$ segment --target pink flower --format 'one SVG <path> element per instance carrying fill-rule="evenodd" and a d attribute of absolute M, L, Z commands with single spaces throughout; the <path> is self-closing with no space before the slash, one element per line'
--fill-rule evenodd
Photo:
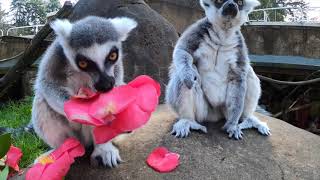
<path fill-rule="evenodd" d="M 29 169 L 26 175 L 26 180 L 48 180 L 46 179 L 55 180 L 60 180 L 64 177 L 65 177 L 70 168 L 71 164 L 75 163 L 74 162 L 74 158 L 82 156 L 85 154 L 85 150 L 83 146 L 81 145 L 79 141 L 73 138 L 69 138 L 57 149 L 48 155 L 45 155 L 39 158 L 38 163 L 34 165 L 31 169 Z"/>
<path fill-rule="evenodd" d="M 149 166 L 155 170 L 162 173 L 165 173 L 173 171 L 179 164 L 179 161 L 180 155 L 175 153 L 170 152 L 164 147 L 161 147 L 157 148 L 148 156 L 147 161 L 146 161 Z"/>
<path fill-rule="evenodd" d="M 21 150 L 18 148 L 13 146 L 12 145 L 7 153 L 5 164 L 12 168 L 16 171 L 19 171 L 19 165 L 18 165 L 20 160 L 22 156 L 23 155 Z"/>
<path fill-rule="evenodd" d="M 75 99 L 73 98 L 69 101 L 65 103 L 65 111 L 67 118 L 71 121 L 94 126 L 93 134 L 94 134 L 95 143 L 100 144 L 107 142 L 118 135 L 124 132 L 132 131 L 144 125 L 149 119 L 152 113 L 157 107 L 160 94 L 160 85 L 148 76 L 139 76 L 127 85 L 117 87 L 107 93 L 101 94 L 90 99 Z"/>

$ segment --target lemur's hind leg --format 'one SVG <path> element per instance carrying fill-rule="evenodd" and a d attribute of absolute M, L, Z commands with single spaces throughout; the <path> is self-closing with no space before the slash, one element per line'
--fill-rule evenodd
<path fill-rule="evenodd" d="M 260 97 L 261 91 L 260 85 L 260 81 L 256 75 L 251 67 L 250 66 L 247 78 L 248 87 L 247 90 L 245 100 L 244 110 L 242 116 L 242 123 L 239 124 L 240 130 L 244 129 L 255 128 L 262 134 L 267 136 L 271 135 L 270 130 L 266 123 L 259 120 L 254 114 L 258 105 L 258 101 Z"/>
<path fill-rule="evenodd" d="M 260 121 L 257 117 L 253 116 L 246 118 L 244 118 L 242 123 L 239 124 L 240 129 L 242 130 L 247 129 L 254 128 L 258 129 L 258 130 L 262 135 L 266 135 L 267 136 L 271 135 L 270 129 L 265 122 Z"/>
<path fill-rule="evenodd" d="M 32 113 L 32 121 L 34 128 L 35 132 L 47 143 L 50 147 L 55 148 L 59 147 L 65 140 L 66 139 L 70 137 L 76 137 L 75 133 L 74 132 L 66 118 L 63 116 L 54 111 L 47 103 L 45 99 L 40 95 L 36 95 L 34 99 L 34 103 Z"/>
<path fill-rule="evenodd" d="M 179 116 L 178 118 L 178 122 L 175 123 L 173 127 L 172 134 L 176 134 L 176 137 L 187 137 L 191 130 L 200 130 L 205 133 L 207 132 L 206 126 L 203 126 L 196 121 L 200 122 L 206 119 L 208 112 L 208 107 L 207 103 L 204 98 L 204 95 L 200 87 L 199 83 L 195 83 L 192 89 L 188 89 L 186 85 L 182 82 L 180 80 L 177 76 L 174 76 L 169 83 L 167 90 L 167 94 L 166 99 L 167 103 L 170 104 L 173 109 L 177 112 Z"/>

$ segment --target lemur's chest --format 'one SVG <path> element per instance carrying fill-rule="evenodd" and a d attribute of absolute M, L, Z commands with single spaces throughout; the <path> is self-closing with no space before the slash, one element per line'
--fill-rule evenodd
<path fill-rule="evenodd" d="M 201 76 L 209 76 L 217 81 L 221 82 L 226 80 L 230 67 L 230 66 L 234 65 L 237 59 L 237 56 L 238 50 L 235 48 L 227 46 L 211 45 L 210 45 L 206 43 L 201 43 L 197 51 L 194 52 L 194 55 L 197 60 L 197 67 L 199 72 Z"/>
<path fill-rule="evenodd" d="M 200 45 L 198 51 L 195 51 L 194 56 L 197 60 L 197 67 L 201 78 L 201 82 L 203 90 L 206 95 L 212 106 L 218 106 L 224 103 L 226 95 L 228 82 L 228 77 L 230 66 L 234 66 L 236 64 L 237 56 L 237 49 L 231 47 L 215 46 L 210 46 L 204 43 Z"/>

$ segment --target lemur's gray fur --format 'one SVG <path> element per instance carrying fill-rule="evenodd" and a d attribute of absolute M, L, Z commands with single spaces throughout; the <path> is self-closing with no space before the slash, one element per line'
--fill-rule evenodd
<path fill-rule="evenodd" d="M 224 128 L 230 136 L 236 139 L 241 139 L 243 134 L 242 130 L 248 128 L 257 128 L 260 133 L 266 135 L 270 135 L 270 130 L 266 123 L 262 122 L 253 115 L 258 103 L 261 93 L 260 82 L 258 78 L 250 65 L 247 48 L 243 37 L 240 31 L 240 27 L 247 19 L 248 15 L 254 8 L 260 4 L 258 0 L 200 0 L 200 4 L 205 11 L 206 17 L 198 21 L 186 30 L 176 44 L 173 55 L 173 63 L 170 70 L 170 80 L 166 90 L 166 101 L 179 115 L 178 122 L 174 124 L 172 133 L 179 137 L 186 137 L 192 129 L 207 132 L 207 128 L 199 124 L 199 122 L 208 121 L 216 121 L 222 118 L 227 119 Z"/>
<path fill-rule="evenodd" d="M 36 133 L 49 145 L 53 148 L 59 147 L 67 137 L 77 137 L 84 145 L 89 146 L 93 143 L 91 127 L 70 122 L 66 119 L 64 111 L 64 102 L 72 96 L 76 95 L 81 87 L 86 87 L 96 91 L 100 91 L 104 92 L 110 90 L 113 86 L 117 86 L 123 84 L 122 50 L 121 45 L 125 40 L 129 34 L 137 25 L 136 21 L 129 18 L 123 17 L 108 19 L 91 16 L 71 24 L 68 20 L 57 20 L 50 24 L 57 35 L 56 39 L 46 52 L 40 64 L 35 86 L 35 95 L 32 112 L 32 122 Z M 102 162 L 105 165 L 112 167 L 117 166 L 121 160 L 118 149 L 110 142 L 100 145 L 96 145 L 90 159 L 94 166 Z M 109 56 L 111 52 L 115 52 L 119 55 L 116 61 L 110 61 Z M 85 69 L 79 65 L 79 61 L 85 61 L 88 65 Z"/>

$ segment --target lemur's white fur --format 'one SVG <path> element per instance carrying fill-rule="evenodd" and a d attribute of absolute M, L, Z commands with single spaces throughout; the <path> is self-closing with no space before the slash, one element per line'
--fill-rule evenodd
<path fill-rule="evenodd" d="M 236 6 L 238 12 L 235 17 L 223 15 L 223 12 L 226 6 L 231 3 L 236 4 L 231 0 L 225 1 L 223 5 L 219 9 L 215 4 L 215 0 L 200 0 L 200 4 L 204 9 L 206 14 L 206 18 L 200 20 L 191 26 L 183 33 L 176 46 L 173 55 L 173 62 L 170 73 L 170 79 L 166 93 L 166 101 L 179 115 L 179 120 L 173 127 L 173 132 L 179 137 L 186 137 L 192 128 L 206 132 L 206 128 L 198 123 L 205 121 L 217 121 L 223 118 L 227 119 L 224 128 L 230 136 L 236 139 L 242 139 L 242 129 L 256 127 L 263 135 L 269 135 L 270 131 L 267 125 L 259 121 L 253 114 L 258 104 L 261 92 L 260 81 L 251 67 L 245 42 L 240 31 L 240 27 L 245 21 L 250 11 L 260 3 L 256 0 L 244 0 L 244 7 Z"/>
<path fill-rule="evenodd" d="M 123 80 L 122 49 L 121 44 L 128 36 L 130 32 L 137 26 L 137 22 L 131 19 L 125 17 L 112 19 L 107 19 L 91 16 L 71 24 L 68 20 L 57 20 L 50 24 L 57 36 L 56 40 L 52 44 L 48 49 L 41 61 L 35 86 L 35 95 L 32 112 L 32 123 L 36 132 L 47 144 L 53 148 L 59 147 L 67 137 L 76 137 L 86 146 L 93 144 L 92 127 L 70 122 L 66 119 L 64 111 L 64 102 L 72 96 L 76 95 L 81 87 L 86 87 L 96 91 L 96 85 L 101 85 L 100 79 L 108 77 L 115 80 L 111 83 L 106 79 L 103 80 L 111 86 L 116 86 L 124 84 Z M 91 161 L 94 166 L 100 163 L 114 168 L 121 160 L 118 149 L 110 142 L 96 146 L 91 156 Z M 78 55 L 88 58 L 96 67 L 92 72 L 81 71 L 75 62 Z M 104 64 L 112 48 L 118 49 L 118 61 L 107 64 Z"/>
<path fill-rule="evenodd" d="M 110 20 L 121 35 L 122 35 L 120 39 L 122 40 L 120 41 L 125 41 L 127 38 L 127 36 L 132 29 L 136 28 L 137 24 L 137 22 L 132 20 L 132 19 L 124 17 L 115 17 L 117 18 L 110 19 Z"/>

